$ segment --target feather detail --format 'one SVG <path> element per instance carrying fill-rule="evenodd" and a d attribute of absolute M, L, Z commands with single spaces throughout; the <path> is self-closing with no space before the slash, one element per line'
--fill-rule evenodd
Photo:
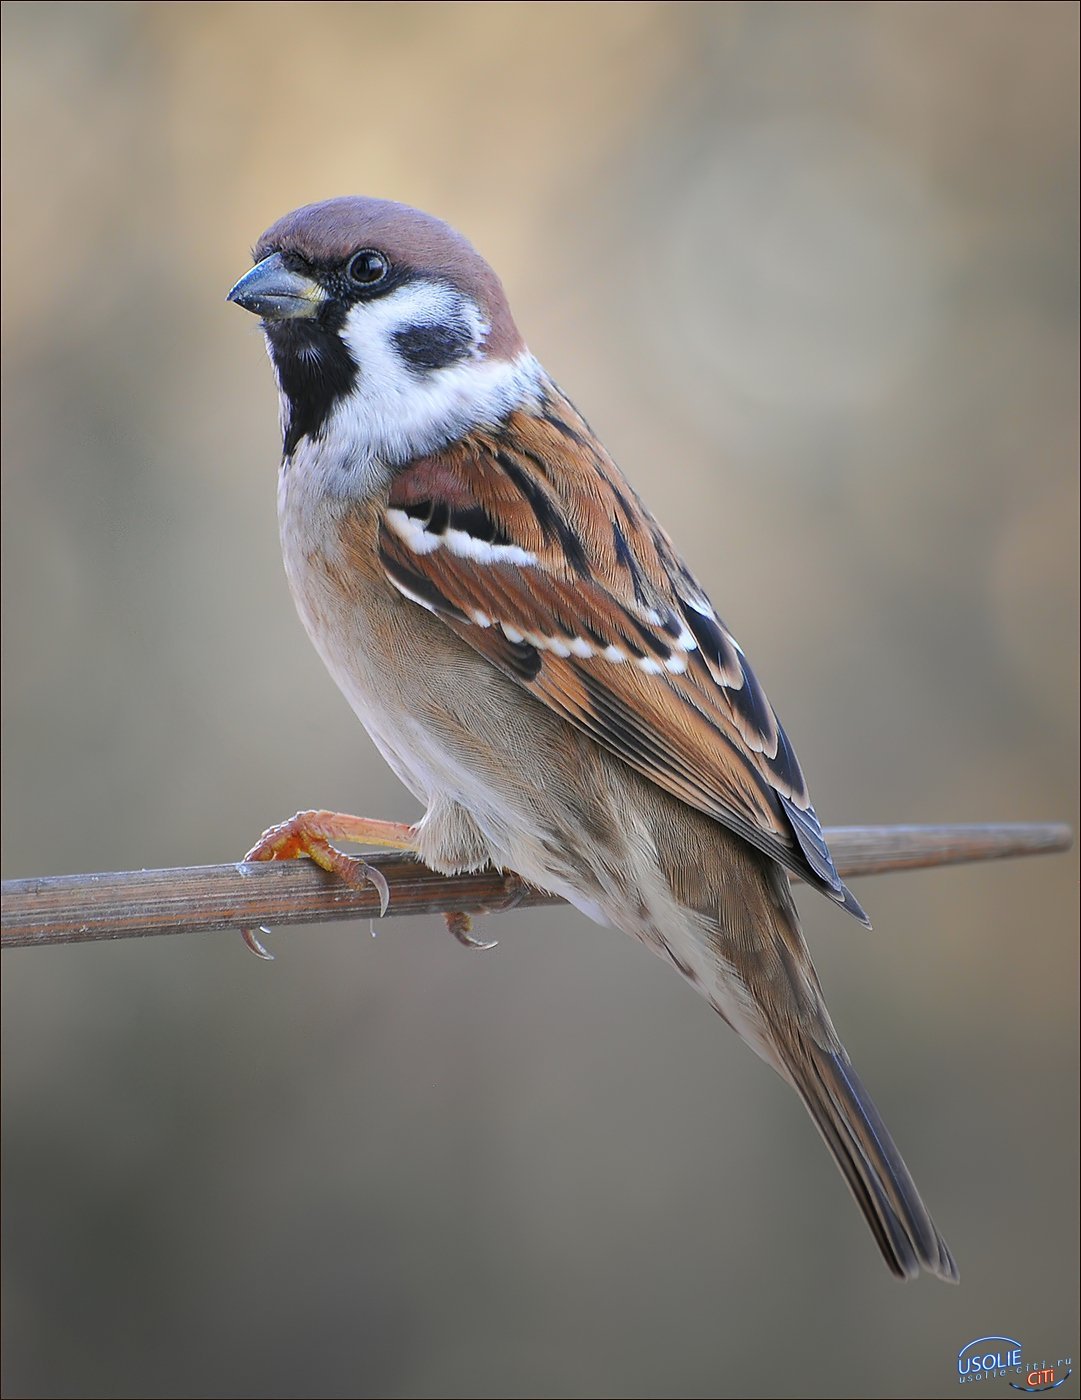
<path fill-rule="evenodd" d="M 439 615 L 471 646 L 551 708 L 670 793 L 722 823 L 867 922 L 862 910 L 836 873 L 794 751 L 741 649 L 661 530 L 573 406 L 547 383 L 537 412 L 515 411 L 499 429 L 478 429 L 439 454 L 419 460 L 396 474 L 379 534 L 379 555 L 388 578 L 402 593 Z"/>

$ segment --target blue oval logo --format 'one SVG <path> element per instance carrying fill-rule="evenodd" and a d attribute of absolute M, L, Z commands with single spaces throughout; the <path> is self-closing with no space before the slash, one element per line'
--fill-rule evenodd
<path fill-rule="evenodd" d="M 979 1375 L 1021 1366 L 1021 1343 L 1015 1339 L 998 1335 L 992 1335 L 972 1340 L 958 1353 L 958 1374 L 962 1377 Z"/>

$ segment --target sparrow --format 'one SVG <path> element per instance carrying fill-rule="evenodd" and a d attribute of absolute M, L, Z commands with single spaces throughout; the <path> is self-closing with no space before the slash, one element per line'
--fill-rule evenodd
<path fill-rule="evenodd" d="M 618 927 L 670 963 L 799 1095 L 861 1209 L 890 1270 L 903 1279 L 925 1271 L 956 1282 L 957 1266 L 833 1026 L 788 885 L 792 873 L 867 924 L 866 915 L 838 875 L 793 748 L 741 648 L 686 565 L 583 417 L 524 345 L 497 275 L 464 237 L 433 216 L 388 200 L 346 196 L 294 210 L 266 230 L 228 300 L 259 316 L 277 385 L 283 443 L 277 504 L 285 569 L 302 623 L 335 680 L 390 767 L 425 808 L 415 826 L 322 811 L 304 812 L 263 834 L 250 860 L 307 855 L 351 881 L 382 877 L 333 842 L 405 848 L 445 875 L 493 866 L 565 899 L 596 923 Z"/>

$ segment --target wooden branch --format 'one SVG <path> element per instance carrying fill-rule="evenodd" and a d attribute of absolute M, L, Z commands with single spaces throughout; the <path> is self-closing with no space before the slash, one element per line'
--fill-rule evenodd
<path fill-rule="evenodd" d="M 276 926 L 379 915 L 379 897 L 374 887 L 351 888 L 306 860 L 5 880 L 2 889 L 2 947 L 25 947 L 270 925 Z M 835 828 L 825 832 L 839 871 L 846 877 L 1068 850 L 1073 841 L 1071 828 L 1057 824 L 912 826 Z M 449 878 L 436 875 L 411 857 L 394 854 L 369 857 L 387 879 L 391 894 L 387 916 L 450 911 L 492 912 L 562 902 L 491 870 Z"/>

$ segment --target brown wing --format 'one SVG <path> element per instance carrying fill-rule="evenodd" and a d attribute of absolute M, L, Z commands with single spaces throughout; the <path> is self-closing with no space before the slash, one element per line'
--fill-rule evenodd
<path fill-rule="evenodd" d="M 440 616 L 464 640 L 544 703 L 671 794 L 713 817 L 867 921 L 835 870 L 793 749 L 743 654 L 662 531 L 567 399 L 550 389 L 538 415 L 515 413 L 498 432 L 479 432 L 397 475 L 380 529 L 379 556 L 389 579 L 402 593 Z"/>

